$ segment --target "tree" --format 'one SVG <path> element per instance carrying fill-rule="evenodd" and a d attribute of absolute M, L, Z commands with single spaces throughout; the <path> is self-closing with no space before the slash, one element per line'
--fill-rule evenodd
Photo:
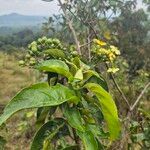
<path fill-rule="evenodd" d="M 54 24 L 54 21 L 52 17 L 47 18 L 49 19 L 46 18 L 46 22 L 44 22 L 42 26 L 42 30 L 44 35 L 49 35 L 52 30 L 52 33 L 55 32 L 54 26 L 53 22 Z"/>
<path fill-rule="evenodd" d="M 125 58 L 126 59 L 127 59 L 130 66 L 130 73 L 136 75 L 136 71 L 138 70 L 147 64 L 148 64 L 148 58 L 149 56 L 147 48 L 146 48 L 149 44 L 149 42 L 147 40 L 148 36 L 148 32 L 149 30 L 147 26 L 148 20 L 148 15 L 143 11 L 145 10 L 141 9 L 136 11 L 128 10 L 122 10 L 122 12 L 119 17 L 116 17 L 110 24 L 112 31 L 112 32 L 116 32 L 118 40 L 117 46 L 118 46 L 122 53 Z M 133 60 L 134 57 L 134 62 Z M 140 58 L 140 62 L 139 60 Z"/>
<path fill-rule="evenodd" d="M 131 122 L 133 121 L 139 112 L 136 109 L 141 99 L 149 87 L 150 83 L 147 76 L 142 91 L 140 88 L 139 94 L 134 101 L 130 101 L 130 97 L 126 95 L 116 80 L 115 73 L 120 69 L 116 66 L 119 62 L 128 67 L 128 62 L 116 61 L 120 53 L 117 44 L 128 61 L 131 65 L 131 59 L 135 59 L 134 64 L 138 66 L 132 65 L 130 70 L 134 72 L 142 66 L 142 64 L 137 64 L 135 57 L 139 56 L 132 53 L 132 57 L 128 58 L 125 54 L 132 50 L 136 51 L 147 46 L 146 38 L 148 31 L 146 25 L 148 20 L 147 16 L 143 10 L 135 11 L 136 1 L 134 0 L 121 1 L 109 0 L 104 1 L 102 0 L 76 0 L 64 1 L 58 0 L 59 5 L 62 10 L 62 14 L 58 16 L 57 22 L 59 29 L 55 31 L 55 35 L 61 38 L 65 46 L 57 39 L 53 39 L 44 37 L 32 42 L 29 46 L 28 52 L 23 61 L 20 61 L 20 65 L 24 65 L 35 68 L 47 75 L 47 79 L 48 83 L 38 84 L 32 86 L 24 89 L 19 94 L 15 96 L 5 109 L 3 114 L 0 119 L 0 125 L 4 122 L 13 114 L 21 109 L 37 107 L 37 124 L 40 128 L 34 138 L 31 149 L 39 149 L 43 148 L 48 149 L 68 148 L 68 144 L 70 148 L 79 149 L 83 147 L 88 150 L 95 150 L 109 148 L 126 149 L 130 147 L 130 141 L 135 142 L 134 137 L 139 137 L 138 133 L 134 132 L 135 128 Z M 105 79 L 101 76 L 102 71 L 109 82 L 111 80 L 113 84 L 113 90 L 119 92 L 119 110 L 123 109 L 125 113 L 120 114 L 123 123 L 122 138 L 117 142 L 111 145 L 105 144 L 118 137 L 120 130 L 120 125 L 116 106 L 109 92 L 111 86 L 107 86 Z M 139 130 L 141 126 L 142 130 L 142 140 L 136 142 L 143 148 L 148 148 L 146 142 L 148 142 L 149 124 L 145 121 L 146 125 L 135 127 Z M 68 139 L 64 136 L 68 136 L 73 145 L 69 143 L 61 144 L 63 139 Z M 54 114 L 57 110 L 61 111 L 59 120 Z M 104 119 L 108 127 L 108 132 L 104 132 Z M 46 29 L 49 29 L 49 24 L 46 24 Z M 124 47 L 129 50 L 124 51 Z M 53 0 L 44 0 L 50 2 Z"/>

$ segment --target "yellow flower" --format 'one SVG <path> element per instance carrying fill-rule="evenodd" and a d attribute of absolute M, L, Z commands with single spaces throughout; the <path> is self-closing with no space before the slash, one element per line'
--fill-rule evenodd
<path fill-rule="evenodd" d="M 112 39 L 111 38 L 110 32 L 108 31 L 107 30 L 104 34 L 104 37 L 108 40 Z"/>
<path fill-rule="evenodd" d="M 111 51 L 108 55 L 108 58 L 111 60 L 109 61 L 113 61 L 116 57 Z"/>
<path fill-rule="evenodd" d="M 103 46 L 107 45 L 107 43 L 103 41 L 96 39 L 94 39 L 93 42 L 101 46 Z"/>
<path fill-rule="evenodd" d="M 120 55 L 121 54 L 119 50 L 116 50 L 115 53 L 116 55 Z"/>
<path fill-rule="evenodd" d="M 112 45 L 110 47 L 112 52 L 116 54 L 116 55 L 120 55 L 120 52 L 117 47 L 116 47 Z"/>
<path fill-rule="evenodd" d="M 109 54 L 108 53 L 108 50 L 104 49 L 105 48 L 100 48 L 98 51 L 98 53 L 105 55 Z"/>
<path fill-rule="evenodd" d="M 118 69 L 120 68 L 109 68 L 107 71 L 107 72 L 111 73 L 115 73 L 120 70 Z"/>

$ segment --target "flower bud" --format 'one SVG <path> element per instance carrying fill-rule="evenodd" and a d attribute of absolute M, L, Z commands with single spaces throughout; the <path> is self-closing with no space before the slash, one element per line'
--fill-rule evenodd
<path fill-rule="evenodd" d="M 20 59 L 19 64 L 21 66 L 25 64 L 25 61 L 21 60 Z"/>

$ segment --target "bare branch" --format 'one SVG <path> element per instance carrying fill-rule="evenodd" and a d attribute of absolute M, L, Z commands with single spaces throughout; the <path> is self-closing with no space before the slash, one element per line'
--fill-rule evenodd
<path fill-rule="evenodd" d="M 111 79 L 112 77 L 113 82 L 115 85 L 120 94 L 128 106 L 130 110 L 131 105 L 130 107 L 130 105 L 128 100 L 119 86 L 114 77 L 112 73 L 110 73 Z M 106 63 L 107 70 L 109 68 L 108 64 Z"/>
<path fill-rule="evenodd" d="M 90 35 L 90 31 L 88 30 L 89 33 L 87 34 L 89 34 L 87 38 L 87 43 L 90 43 L 86 46 L 88 47 L 88 52 L 89 62 L 91 62 L 91 44 Z"/>
<path fill-rule="evenodd" d="M 150 82 L 148 82 L 140 94 L 137 98 L 135 102 L 132 106 L 130 110 L 131 111 L 135 110 L 134 109 L 137 105 L 144 94 L 147 89 L 150 85 Z"/>
<path fill-rule="evenodd" d="M 65 16 L 65 18 L 70 29 L 73 35 L 73 36 L 76 46 L 78 54 L 81 55 L 80 44 L 78 39 L 74 28 L 72 24 L 72 22 L 69 17 L 64 6 L 61 1 L 62 0 L 58 0 L 58 1 L 63 12 Z"/>
<path fill-rule="evenodd" d="M 86 26 L 90 27 L 90 28 L 93 32 L 95 36 L 95 38 L 98 38 L 98 36 L 92 25 L 91 25 L 89 21 L 84 21 L 87 20 L 87 18 L 84 20 L 82 18 L 78 18 L 74 13 L 69 10 L 68 10 L 72 15 Z"/>
<path fill-rule="evenodd" d="M 92 44 L 90 43 L 94 42 L 89 40 L 88 43 L 86 43 L 79 46 L 82 47 Z"/>

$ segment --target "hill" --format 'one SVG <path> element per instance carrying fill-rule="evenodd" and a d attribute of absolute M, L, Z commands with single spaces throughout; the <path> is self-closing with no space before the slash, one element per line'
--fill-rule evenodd
<path fill-rule="evenodd" d="M 31 16 L 23 15 L 15 13 L 10 13 L 12 14 L 2 15 L 0 17 L 0 27 L 19 27 L 34 26 L 41 25 L 44 20 L 44 16 Z"/>

